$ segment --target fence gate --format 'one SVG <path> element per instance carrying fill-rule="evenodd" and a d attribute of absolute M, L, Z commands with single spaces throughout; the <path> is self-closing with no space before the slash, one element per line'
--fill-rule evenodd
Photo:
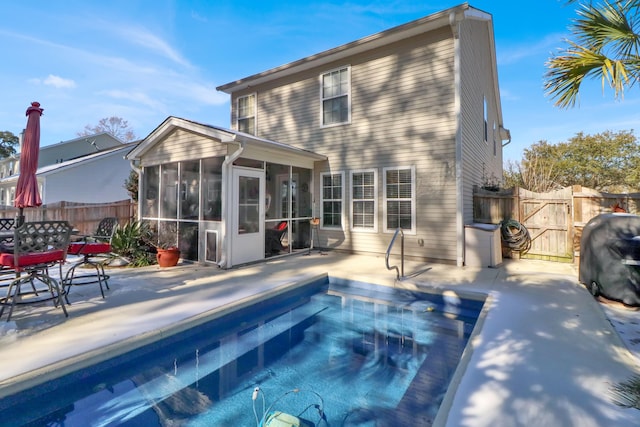
<path fill-rule="evenodd" d="M 518 194 L 518 221 L 528 229 L 531 239 L 531 248 L 522 258 L 569 262 L 573 261 L 573 230 L 571 213 L 572 195 L 571 187 L 549 193 L 534 193 L 520 188 Z"/>

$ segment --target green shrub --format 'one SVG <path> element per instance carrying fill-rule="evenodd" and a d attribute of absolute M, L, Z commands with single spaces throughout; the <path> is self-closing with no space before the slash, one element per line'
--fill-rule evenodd
<path fill-rule="evenodd" d="M 120 256 L 129 262 L 129 266 L 138 267 L 151 265 L 155 263 L 155 259 L 149 251 L 149 247 L 147 243 L 152 236 L 152 232 L 146 223 L 137 221 L 133 221 L 121 227 L 117 227 L 111 241 L 112 252 Z"/>

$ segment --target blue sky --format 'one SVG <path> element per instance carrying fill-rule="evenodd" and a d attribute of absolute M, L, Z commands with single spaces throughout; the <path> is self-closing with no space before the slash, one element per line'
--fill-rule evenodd
<path fill-rule="evenodd" d="M 41 123 L 41 144 L 46 145 L 73 138 L 88 125 L 95 125 L 102 117 L 117 116 L 127 120 L 139 138 L 144 137 L 170 115 L 230 128 L 228 95 L 215 91 L 217 86 L 338 46 L 459 4 L 461 1 L 359 1 L 303 1 L 159 0 L 89 1 L 67 0 L 63 2 L 33 0 L 28 2 L 9 1 L 0 3 L 0 42 L 3 64 L 0 74 L 0 129 L 19 134 L 26 124 L 25 111 L 32 101 L 39 101 L 45 110 Z M 505 159 L 519 160 L 523 149 L 542 139 L 554 143 L 566 140 L 581 131 L 591 134 L 609 130 L 636 130 L 640 115 L 638 87 L 631 88 L 620 102 L 609 89 L 603 93 L 599 80 L 586 81 L 579 106 L 568 110 L 558 109 L 542 90 L 545 62 L 569 34 L 567 28 L 574 15 L 574 6 L 559 0 L 540 0 L 523 6 L 515 1 L 470 1 L 474 7 L 493 14 L 504 125 L 512 132 L 512 143 L 505 148 Z"/>

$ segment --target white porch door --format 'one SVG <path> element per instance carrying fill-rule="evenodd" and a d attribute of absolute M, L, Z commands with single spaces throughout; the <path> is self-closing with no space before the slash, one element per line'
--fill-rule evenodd
<path fill-rule="evenodd" d="M 233 168 L 233 189 L 232 236 L 232 265 L 236 265 L 257 260 L 263 259 L 265 255 L 264 250 L 264 171 L 238 168 Z"/>

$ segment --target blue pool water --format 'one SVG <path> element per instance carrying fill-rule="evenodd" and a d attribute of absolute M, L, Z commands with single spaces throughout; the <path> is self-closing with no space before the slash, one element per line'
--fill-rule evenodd
<path fill-rule="evenodd" d="M 103 363 L 4 399 L 0 400 L 0 419 L 3 425 L 30 426 L 248 426 L 269 425 L 266 413 L 278 411 L 304 419 L 313 426 L 370 426 L 431 425 L 482 307 L 484 301 L 449 298 L 427 293 L 388 288 L 333 278 L 315 282 L 260 302 Z"/>

